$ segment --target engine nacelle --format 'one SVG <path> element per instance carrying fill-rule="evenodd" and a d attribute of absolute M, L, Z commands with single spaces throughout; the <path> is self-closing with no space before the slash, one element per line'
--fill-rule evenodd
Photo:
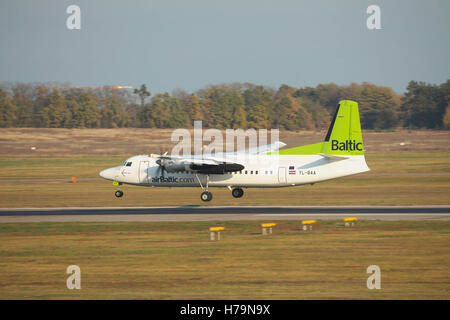
<path fill-rule="evenodd" d="M 189 163 L 182 161 L 171 161 L 173 162 L 164 165 L 165 170 L 168 172 L 174 172 L 185 171 L 190 170 L 189 165 Z"/>

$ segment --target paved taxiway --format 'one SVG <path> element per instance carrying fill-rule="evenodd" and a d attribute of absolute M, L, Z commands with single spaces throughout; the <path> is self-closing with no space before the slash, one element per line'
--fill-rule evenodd
<path fill-rule="evenodd" d="M 137 221 L 145 222 L 156 221 L 201 221 L 224 220 L 297 220 L 313 218 L 318 219 L 339 219 L 350 216 L 355 216 L 362 219 L 379 220 L 450 220 L 450 206 L 294 206 L 279 207 L 275 206 L 270 207 L 238 206 L 184 206 L 182 207 L 97 207 L 75 208 L 0 208 L 0 223 L 9 222 L 67 222 L 71 221 L 90 222 Z"/>

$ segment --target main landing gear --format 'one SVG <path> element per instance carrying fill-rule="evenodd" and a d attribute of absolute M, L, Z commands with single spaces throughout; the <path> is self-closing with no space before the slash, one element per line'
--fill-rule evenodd
<path fill-rule="evenodd" d="M 206 186 L 204 187 L 201 182 L 197 174 L 195 174 L 196 177 L 203 191 L 201 194 L 201 200 L 205 202 L 207 202 L 211 201 L 213 197 L 212 193 L 208 191 L 209 181 L 210 179 L 209 175 L 206 175 Z M 234 188 L 232 191 L 232 196 L 235 198 L 240 198 L 243 196 L 244 192 L 241 188 L 237 187 L 239 188 Z"/>
<path fill-rule="evenodd" d="M 206 185 L 204 188 L 197 174 L 195 174 L 196 177 L 203 191 L 201 194 L 201 200 L 205 202 L 207 202 L 211 201 L 213 197 L 211 192 L 208 191 L 209 181 L 210 178 L 209 175 L 206 175 Z"/>
<path fill-rule="evenodd" d="M 206 191 L 201 193 L 201 200 L 205 202 L 211 201 L 213 196 L 211 192 Z"/>
<path fill-rule="evenodd" d="M 241 198 L 243 196 L 244 192 L 241 188 L 234 188 L 232 191 L 232 196 L 235 198 Z"/>

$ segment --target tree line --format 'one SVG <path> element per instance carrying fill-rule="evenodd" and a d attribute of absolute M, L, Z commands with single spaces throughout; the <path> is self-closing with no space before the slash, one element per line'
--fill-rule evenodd
<path fill-rule="evenodd" d="M 116 87 L 101 87 L 87 88 L 56 84 L 36 84 L 14 83 L 0 85 L 0 127 L 84 128 L 118 128 L 122 127 L 163 128 L 191 127 L 194 120 L 203 120 L 203 126 L 222 129 L 229 128 L 278 128 L 288 130 L 315 130 L 327 128 L 339 100 L 353 100 L 359 103 L 361 119 L 363 128 L 379 130 L 401 127 L 411 128 L 450 129 L 450 79 L 439 85 L 410 81 L 404 94 L 398 94 L 388 87 L 365 83 L 340 86 L 333 83 L 320 84 L 315 87 L 297 88 L 282 84 L 278 89 L 247 83 L 234 83 L 208 86 L 194 93 L 176 89 L 171 93 L 159 93 L 152 95 L 145 85 L 133 90 L 121 90 Z"/>

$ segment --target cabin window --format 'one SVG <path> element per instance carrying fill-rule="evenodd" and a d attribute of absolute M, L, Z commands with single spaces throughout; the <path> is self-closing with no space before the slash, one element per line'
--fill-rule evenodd
<path fill-rule="evenodd" d="M 258 171 L 255 171 L 255 174 L 258 174 Z"/>
<path fill-rule="evenodd" d="M 268 171 L 265 171 L 266 176 L 268 173 Z"/>
<path fill-rule="evenodd" d="M 245 174 L 248 174 L 248 171 L 246 169 Z"/>
<path fill-rule="evenodd" d="M 253 174 L 253 171 L 250 171 L 250 174 Z"/>

